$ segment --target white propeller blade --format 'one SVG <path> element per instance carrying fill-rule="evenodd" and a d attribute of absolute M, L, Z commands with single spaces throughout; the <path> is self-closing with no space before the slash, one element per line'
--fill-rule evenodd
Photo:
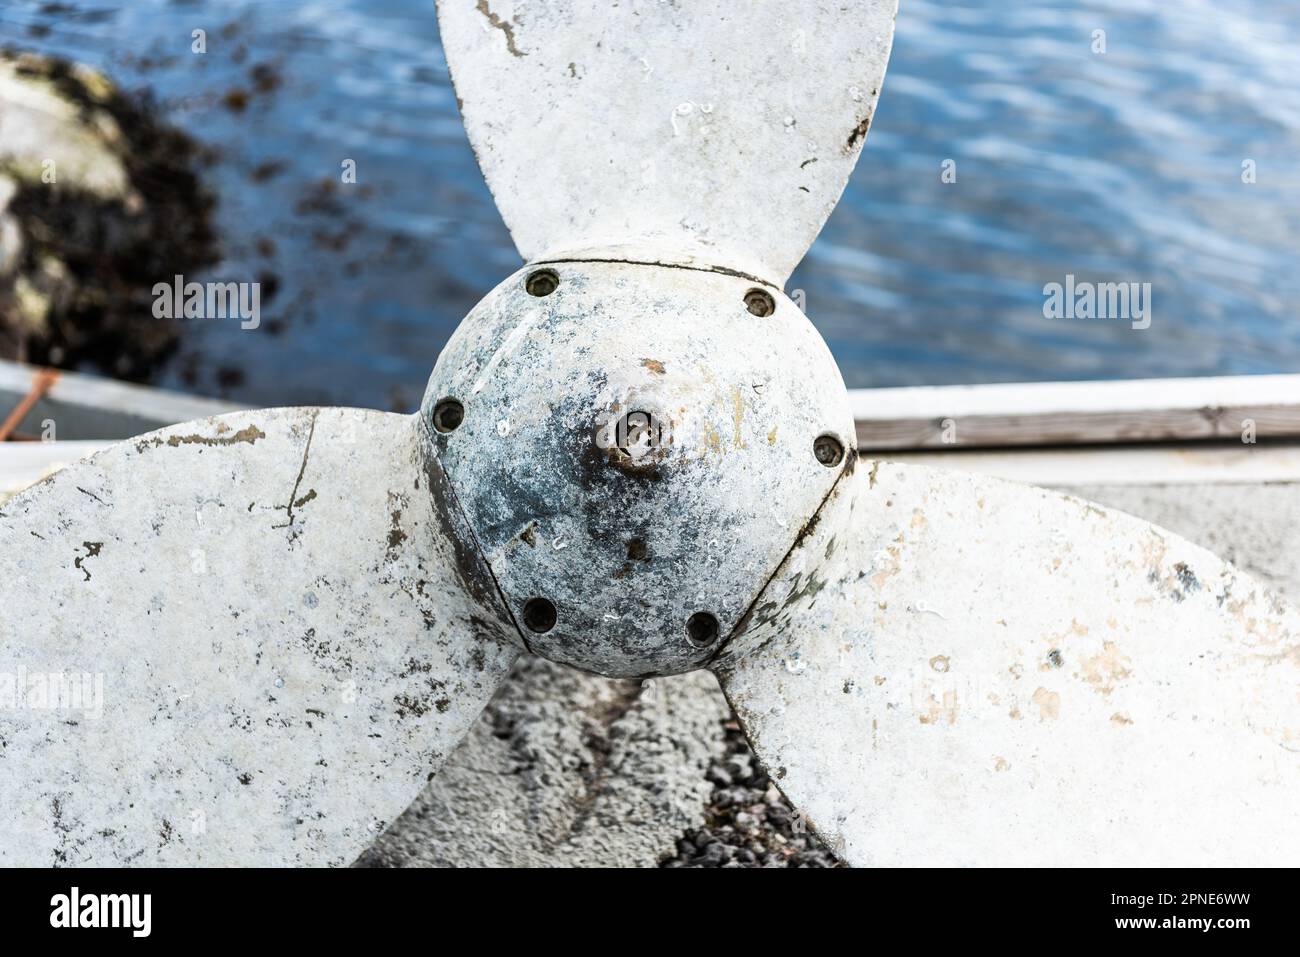
<path fill-rule="evenodd" d="M 781 286 L 813 241 L 843 190 L 872 120 L 891 45 L 897 0 L 798 0 L 726 3 L 609 2 L 605 0 L 554 0 L 526 3 L 505 0 L 438 0 L 442 40 L 471 143 L 516 244 L 526 260 L 620 259 L 733 269 Z"/>
<path fill-rule="evenodd" d="M 64 470 L 0 509 L 0 863 L 7 865 L 233 864 L 346 864 L 412 799 L 477 716 L 516 656 L 462 579 L 473 575 L 446 538 L 418 449 L 418 419 L 374 412 L 297 408 L 240 413 L 147 434 Z"/>
<path fill-rule="evenodd" d="M 1292 865 L 1300 854 L 1300 823 L 1293 810 L 1300 783 L 1300 613 L 1210 553 L 1142 521 L 1069 497 L 973 475 L 866 462 L 839 490 L 753 610 L 752 627 L 715 665 L 724 688 L 772 777 L 830 845 L 855 865 Z"/>

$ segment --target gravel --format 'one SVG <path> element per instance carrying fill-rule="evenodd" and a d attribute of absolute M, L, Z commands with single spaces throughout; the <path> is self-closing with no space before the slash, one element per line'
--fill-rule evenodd
<path fill-rule="evenodd" d="M 813 833 L 761 769 L 735 719 L 728 716 L 719 727 L 725 750 L 722 756 L 710 764 L 704 777 L 713 785 L 702 826 L 686 831 L 676 842 L 676 853 L 660 861 L 662 867 L 822 868 L 842 866 Z"/>
<path fill-rule="evenodd" d="M 652 866 L 674 853 L 676 837 L 703 825 L 711 789 L 705 772 L 725 751 L 720 727 L 728 711 L 714 678 L 703 672 L 645 682 L 596 678 L 537 658 L 523 657 L 475 727 L 423 793 L 356 863 L 360 866 Z"/>
<path fill-rule="evenodd" d="M 712 675 L 702 672 L 644 682 L 606 680 L 525 655 L 472 731 L 412 806 L 355 863 L 362 867 L 594 866 L 603 867 L 830 867 L 837 864 L 759 768 Z"/>

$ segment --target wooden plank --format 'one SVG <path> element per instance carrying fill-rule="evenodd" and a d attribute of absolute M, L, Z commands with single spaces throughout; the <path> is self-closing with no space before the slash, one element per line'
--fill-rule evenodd
<path fill-rule="evenodd" d="M 57 440 L 123 439 L 170 425 L 238 410 L 245 407 L 232 403 L 188 395 L 84 374 L 61 372 L 58 380 L 22 419 L 17 428 L 18 434 L 39 437 L 44 433 L 43 422 L 53 421 Z M 0 360 L 0 418 L 20 403 L 29 392 L 38 370 L 31 366 Z"/>
<path fill-rule="evenodd" d="M 1244 445 L 1233 443 L 1208 443 L 1200 446 L 1142 445 L 1056 449 L 957 450 L 868 453 L 859 467 L 870 467 L 871 458 L 986 474 L 1032 485 L 1055 487 L 1112 485 L 1127 486 L 1186 485 L 1190 484 L 1243 485 L 1274 483 L 1300 483 L 1300 442 L 1287 442 L 1265 445 Z"/>
<path fill-rule="evenodd" d="M 1066 445 L 1229 439 L 1241 440 L 1247 422 L 1253 422 L 1256 439 L 1300 437 L 1300 374 L 1143 380 L 1022 383 L 940 387 L 920 387 L 850 391 L 860 450 Z"/>

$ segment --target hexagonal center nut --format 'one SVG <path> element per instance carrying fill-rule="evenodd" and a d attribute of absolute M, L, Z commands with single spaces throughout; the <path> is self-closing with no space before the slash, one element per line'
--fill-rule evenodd
<path fill-rule="evenodd" d="M 672 421 L 654 412 L 640 410 L 623 412 L 617 402 L 614 408 L 598 413 L 593 438 L 596 448 L 602 452 L 613 467 L 627 469 L 647 469 L 663 461 L 668 455 L 672 441 Z"/>

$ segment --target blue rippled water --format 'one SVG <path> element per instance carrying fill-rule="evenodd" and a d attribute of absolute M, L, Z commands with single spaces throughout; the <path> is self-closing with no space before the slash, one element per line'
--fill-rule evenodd
<path fill-rule="evenodd" d="M 808 313 L 828 339 L 851 386 L 1300 371 L 1300 8 L 1291 0 L 1126 0 L 1112 3 L 1071 0 L 902 0 L 894 54 L 866 150 L 841 204 L 790 285 L 805 290 Z M 216 150 L 208 178 L 217 192 L 225 258 L 214 277 L 273 276 L 277 285 L 258 332 L 240 332 L 233 323 L 195 326 L 160 382 L 256 403 L 332 402 L 407 409 L 417 401 L 432 363 L 456 323 L 518 260 L 464 139 L 440 48 L 432 0 L 76 0 L 60 3 L 2 0 L 0 43 L 70 56 L 102 67 L 128 88 L 150 92 L 170 119 Z M 1071 274 L 1083 281 L 1150 282 L 1152 327 L 1135 331 L 1129 323 L 1043 318 L 1043 286 Z M 342 156 L 356 159 L 363 189 L 330 192 Z M 195 28 L 208 30 L 208 55 L 189 53 Z M 1105 30 L 1106 53 L 1093 52 L 1096 30 Z M 1245 161 L 1254 161 L 1255 183 L 1241 181 Z M 949 159 L 957 181 L 940 177 Z"/>

